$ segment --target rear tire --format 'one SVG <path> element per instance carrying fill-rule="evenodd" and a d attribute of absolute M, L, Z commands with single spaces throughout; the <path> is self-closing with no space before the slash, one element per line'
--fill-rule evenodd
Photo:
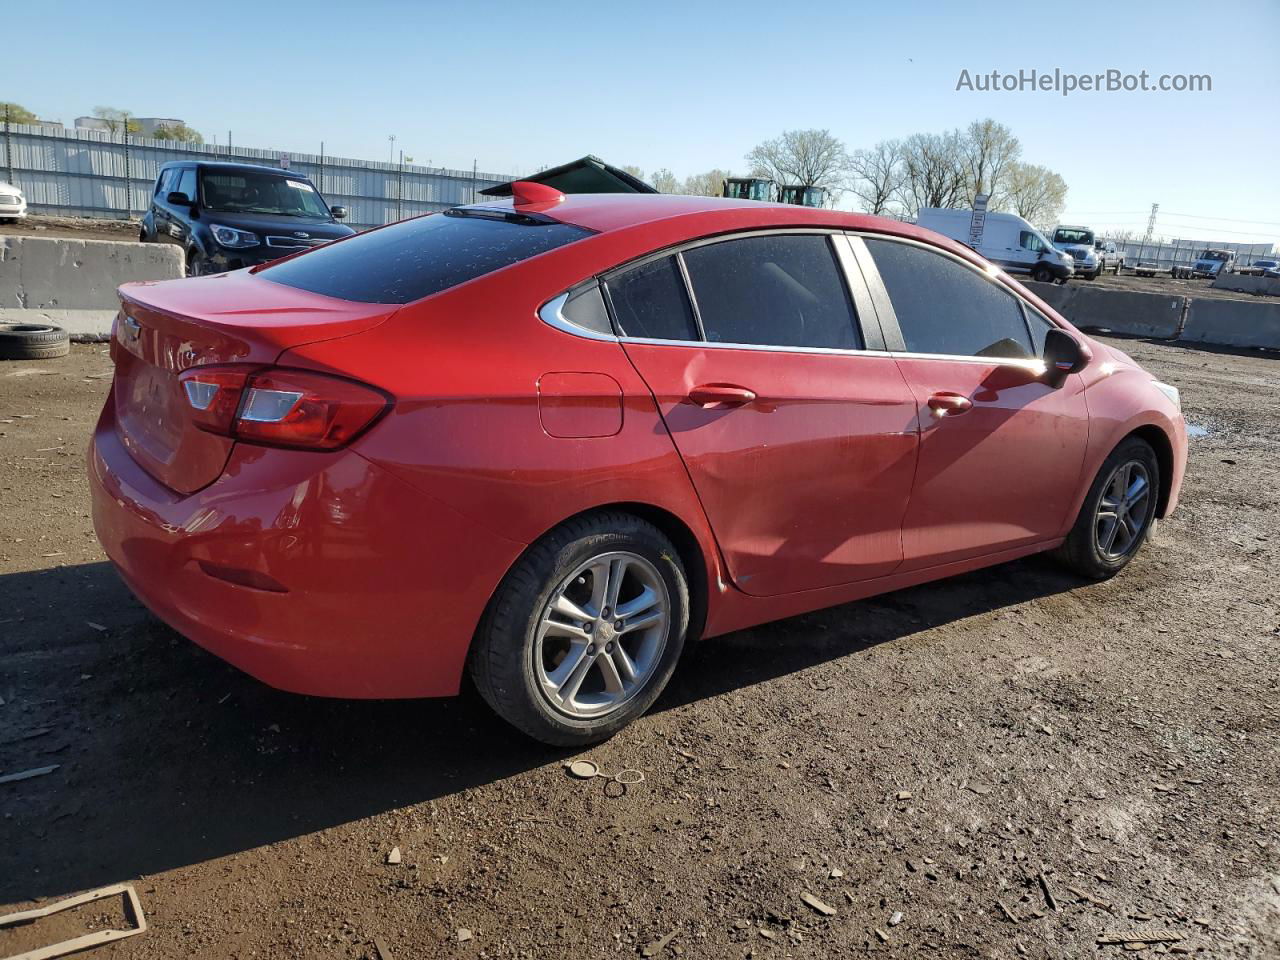
<path fill-rule="evenodd" d="M 70 339 L 66 331 L 60 327 L 44 324 L 22 324 L 0 323 L 0 360 L 31 360 L 59 358 L 70 353 Z"/>
<path fill-rule="evenodd" d="M 1066 541 L 1054 552 L 1058 559 L 1080 575 L 1099 580 L 1110 578 L 1126 566 L 1144 543 L 1153 526 L 1161 482 L 1158 459 L 1149 443 L 1136 437 L 1130 437 L 1121 443 L 1104 462 L 1085 499 L 1078 517 Z"/>
<path fill-rule="evenodd" d="M 655 526 L 630 514 L 611 511 L 588 515 L 560 525 L 531 546 L 501 582 L 477 630 L 469 658 L 469 672 L 479 692 L 496 713 L 530 737 L 556 746 L 579 746 L 607 739 L 646 711 L 666 686 L 682 652 L 689 619 L 688 579 L 675 547 Z"/>

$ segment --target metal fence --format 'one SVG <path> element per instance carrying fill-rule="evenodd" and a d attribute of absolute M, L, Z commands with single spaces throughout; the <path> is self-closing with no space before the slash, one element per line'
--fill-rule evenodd
<path fill-rule="evenodd" d="M 1201 253 L 1208 249 L 1232 251 L 1238 266 L 1250 266 L 1255 259 L 1275 257 L 1272 245 L 1265 243 L 1225 243 L 1183 240 L 1162 243 L 1144 242 L 1140 240 L 1117 243 L 1117 248 L 1124 253 L 1126 265 L 1132 267 L 1139 263 L 1155 264 L 1161 269 L 1167 269 L 1177 264 L 1192 265 Z"/>
<path fill-rule="evenodd" d="M 1 176 L 23 189 L 32 213 L 122 219 L 141 216 L 148 208 L 158 170 L 165 163 L 178 160 L 205 160 L 256 163 L 278 168 L 286 157 L 289 169 L 308 176 L 330 203 L 348 206 L 348 223 L 360 229 L 474 201 L 479 190 L 515 178 L 511 175 L 459 170 L 249 148 L 114 136 L 100 131 L 3 124 Z"/>

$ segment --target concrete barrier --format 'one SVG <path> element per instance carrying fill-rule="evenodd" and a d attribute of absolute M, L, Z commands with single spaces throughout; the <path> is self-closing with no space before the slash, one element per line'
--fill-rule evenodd
<path fill-rule="evenodd" d="M 114 310 L 118 305 L 116 287 L 128 281 L 172 279 L 183 275 L 182 253 L 174 245 L 0 235 L 0 310 Z"/>
<path fill-rule="evenodd" d="M 1217 276 L 1212 285 L 1215 288 L 1255 294 L 1259 294 L 1271 296 L 1280 296 L 1280 278 L 1235 274 L 1226 274 Z"/>
<path fill-rule="evenodd" d="M 1060 285 L 1029 282 L 1027 286 L 1077 327 L 1104 328 L 1117 333 L 1171 340 L 1178 335 L 1183 317 L 1186 297 L 1118 290 L 1072 284 Z"/>
<path fill-rule="evenodd" d="M 1192 300 L 1181 339 L 1191 341 L 1233 346 L 1280 349 L 1280 303 L 1255 302 L 1242 300 L 1208 299 Z"/>

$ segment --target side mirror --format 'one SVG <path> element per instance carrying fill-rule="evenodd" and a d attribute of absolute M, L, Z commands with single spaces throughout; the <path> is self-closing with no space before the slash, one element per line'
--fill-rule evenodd
<path fill-rule="evenodd" d="M 1083 369 L 1091 358 L 1091 351 L 1075 337 L 1060 328 L 1053 328 L 1046 333 L 1045 342 L 1042 359 L 1045 365 L 1045 381 L 1055 387 L 1060 386 L 1069 375 L 1076 373 Z"/>
<path fill-rule="evenodd" d="M 344 220 L 348 215 L 347 207 L 342 205 L 335 205 L 330 208 L 332 217 L 336 220 Z"/>
<path fill-rule="evenodd" d="M 167 203 L 179 206 L 192 206 L 192 201 L 184 192 L 174 191 L 167 194 Z"/>

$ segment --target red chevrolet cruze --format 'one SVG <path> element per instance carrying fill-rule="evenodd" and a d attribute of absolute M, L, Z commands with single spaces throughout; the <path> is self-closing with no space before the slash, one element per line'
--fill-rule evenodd
<path fill-rule="evenodd" d="M 968 249 L 907 224 L 825 210 L 694 197 L 559 194 L 539 184 L 519 184 L 513 201 L 467 206 L 385 227 L 261 267 L 211 277 L 125 285 L 113 340 L 115 382 L 93 438 L 89 469 L 97 534 L 126 582 L 152 611 L 195 642 L 273 686 L 308 694 L 368 698 L 454 695 L 467 671 L 492 708 L 529 735 L 554 744 L 582 744 L 609 736 L 653 704 L 688 641 L 1053 549 L 1080 574 L 1101 579 L 1123 568 L 1178 497 L 1187 448 L 1178 395 L 1118 351 L 1084 337 L 1036 297 Z"/>

